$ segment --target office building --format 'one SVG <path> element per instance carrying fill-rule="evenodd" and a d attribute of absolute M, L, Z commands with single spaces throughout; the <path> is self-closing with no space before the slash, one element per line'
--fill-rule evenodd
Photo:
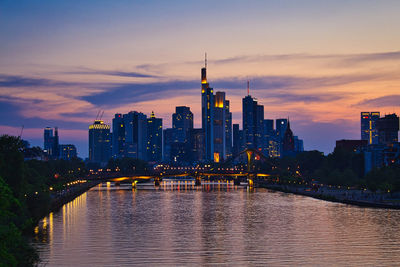
<path fill-rule="evenodd" d="M 380 112 L 361 112 L 361 140 L 367 140 L 368 144 L 378 144 L 379 140 L 378 133 L 376 126 L 376 122 L 379 120 L 380 116 Z"/>
<path fill-rule="evenodd" d="M 146 150 L 147 148 L 147 160 L 149 161 L 156 162 L 160 162 L 162 159 L 162 119 L 160 118 L 156 118 L 154 112 L 152 112 L 150 117 L 147 121 L 147 132 L 148 138 L 147 145 Z"/>
<path fill-rule="evenodd" d="M 282 145 L 282 156 L 290 156 L 294 155 L 295 151 L 294 137 L 293 134 L 292 130 L 290 128 L 290 122 L 288 121 L 285 133 L 283 138 Z"/>
<path fill-rule="evenodd" d="M 192 129 L 190 132 L 190 146 L 191 148 L 189 157 L 191 161 L 196 163 L 200 162 L 205 158 L 204 131 L 201 129 Z"/>
<path fill-rule="evenodd" d="M 190 110 L 190 107 L 182 106 L 177 106 L 175 112 L 172 116 L 172 123 L 174 131 L 175 137 L 175 142 L 183 143 L 186 144 L 189 142 L 190 134 L 190 130 L 193 129 L 193 114 Z"/>
<path fill-rule="evenodd" d="M 225 147 L 226 158 L 231 158 L 232 156 L 232 131 L 232 114 L 230 111 L 230 102 L 229 100 L 225 100 L 225 125 L 225 143 L 226 149 Z"/>
<path fill-rule="evenodd" d="M 122 114 L 117 113 L 113 119 L 112 124 L 112 157 L 115 158 L 120 158 L 124 156 L 125 133 L 125 129 L 124 122 L 122 115 Z"/>
<path fill-rule="evenodd" d="M 74 158 L 77 158 L 77 151 L 75 145 L 69 144 L 61 144 L 60 146 L 59 144 L 60 155 L 60 159 L 65 160 L 70 160 Z"/>
<path fill-rule="evenodd" d="M 263 142 L 263 132 L 264 112 L 264 108 L 262 105 L 258 105 L 256 99 L 248 95 L 242 99 L 242 112 L 243 112 L 242 116 L 244 137 L 245 148 L 249 148 L 256 149 L 262 152 Z"/>
<path fill-rule="evenodd" d="M 214 99 L 214 119 L 213 132 L 214 130 L 213 138 L 214 146 L 213 144 L 214 150 L 214 161 L 219 162 L 226 158 L 226 107 L 225 92 L 216 92 Z"/>
<path fill-rule="evenodd" d="M 49 127 L 46 127 L 44 130 L 44 153 L 45 153 L 49 156 L 53 155 L 52 154 L 53 148 L 53 142 L 54 138 L 53 133 L 53 129 Z"/>
<path fill-rule="evenodd" d="M 205 158 L 206 161 L 212 161 L 214 158 L 214 129 L 213 131 L 214 125 L 214 99 L 213 88 L 210 87 L 207 78 L 207 59 L 205 62 L 205 67 L 201 69 L 201 84 L 202 106 L 202 128 L 204 132 Z"/>
<path fill-rule="evenodd" d="M 91 162 L 98 163 L 102 165 L 106 165 L 108 161 L 111 157 L 111 141 L 110 126 L 106 124 L 101 120 L 95 120 L 93 124 L 89 126 L 89 161 Z"/>
<path fill-rule="evenodd" d="M 133 158 L 147 161 L 147 144 L 148 140 L 147 127 L 147 116 L 140 112 L 132 111 L 123 115 L 124 126 L 125 128 L 125 140 L 124 151 L 125 157 Z"/>
<path fill-rule="evenodd" d="M 379 118 L 376 122 L 376 126 L 378 133 L 379 139 L 379 143 L 382 144 L 387 145 L 392 144 L 398 142 L 399 121 L 399 117 L 395 114 L 391 114 L 387 115 L 383 116 L 385 117 Z"/>

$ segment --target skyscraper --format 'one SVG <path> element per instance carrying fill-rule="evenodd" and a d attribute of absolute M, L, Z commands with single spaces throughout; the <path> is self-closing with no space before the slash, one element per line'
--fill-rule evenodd
<path fill-rule="evenodd" d="M 386 115 L 383 117 L 378 119 L 376 123 L 376 127 L 378 132 L 379 138 L 379 143 L 382 144 L 387 145 L 392 144 L 398 142 L 399 121 L 399 117 L 395 114 L 388 114 L 390 115 Z"/>
<path fill-rule="evenodd" d="M 213 137 L 214 147 L 214 154 L 213 159 L 218 162 L 226 158 L 226 107 L 225 92 L 216 92 L 214 99 L 214 116 L 213 129 L 214 133 Z"/>
<path fill-rule="evenodd" d="M 176 142 L 185 143 L 185 144 L 189 142 L 189 138 L 190 130 L 193 129 L 193 114 L 190 110 L 190 107 L 182 106 L 177 106 L 175 112 L 172 116 L 172 122 L 175 136 L 175 140 Z"/>
<path fill-rule="evenodd" d="M 53 139 L 54 141 L 53 133 L 53 129 L 49 127 L 46 127 L 44 130 L 44 152 L 48 154 L 46 155 L 52 156 L 53 148 Z"/>
<path fill-rule="evenodd" d="M 148 140 L 147 135 L 148 137 L 147 130 L 147 116 L 140 112 L 132 111 L 127 114 L 123 114 L 123 118 L 125 130 L 125 141 L 124 152 L 126 157 L 134 158 L 136 159 L 147 160 L 147 144 Z"/>
<path fill-rule="evenodd" d="M 242 141 L 243 143 L 242 131 L 240 131 L 239 126 L 239 124 L 233 124 L 233 156 L 235 156 L 242 151 Z"/>
<path fill-rule="evenodd" d="M 205 67 L 201 69 L 201 79 L 202 111 L 202 128 L 204 132 L 205 143 L 205 160 L 209 161 L 213 160 L 214 154 L 214 132 L 213 128 L 214 126 L 214 99 L 213 88 L 210 88 L 207 79 L 206 70 L 207 72 L 207 58 L 205 61 Z"/>
<path fill-rule="evenodd" d="M 264 114 L 264 107 L 257 104 L 257 100 L 249 95 L 244 97 L 242 101 L 242 105 L 243 127 L 245 147 L 247 148 L 251 148 L 259 150 L 262 150 L 263 143 L 262 142 Z"/>
<path fill-rule="evenodd" d="M 286 131 L 288 120 L 286 119 L 276 119 L 276 134 L 279 140 L 283 140 L 284 136 L 284 135 Z"/>
<path fill-rule="evenodd" d="M 147 121 L 147 125 L 148 127 L 147 132 L 148 136 L 147 149 L 147 160 L 152 161 L 158 162 L 162 160 L 162 120 L 161 118 L 157 118 L 155 117 L 154 112 L 152 112 L 150 117 Z"/>
<path fill-rule="evenodd" d="M 282 145 L 283 149 L 283 155 L 281 156 L 288 156 L 293 154 L 295 150 L 295 147 L 293 133 L 290 128 L 290 123 L 288 120 L 288 122 L 285 133 L 283 139 Z"/>
<path fill-rule="evenodd" d="M 93 124 L 89 126 L 89 161 L 102 164 L 100 165 L 106 165 L 108 161 L 111 157 L 111 141 L 110 126 L 106 124 L 101 120 L 95 120 Z"/>
<path fill-rule="evenodd" d="M 230 102 L 229 100 L 225 100 L 225 124 L 225 142 L 226 150 L 225 148 L 226 154 L 226 158 L 228 158 L 232 157 L 232 114 L 230 111 Z"/>
<path fill-rule="evenodd" d="M 370 144 L 378 144 L 379 141 L 378 132 L 376 128 L 376 123 L 380 117 L 380 112 L 361 112 L 361 140 L 367 140 L 369 145 Z"/>
<path fill-rule="evenodd" d="M 54 159 L 58 159 L 60 155 L 59 144 L 58 127 L 55 127 L 54 135 L 53 140 L 53 145 L 52 158 Z"/>
<path fill-rule="evenodd" d="M 122 114 L 117 113 L 113 119 L 112 124 L 112 157 L 116 158 L 120 158 L 124 156 L 125 131 L 124 121 L 122 115 Z"/>

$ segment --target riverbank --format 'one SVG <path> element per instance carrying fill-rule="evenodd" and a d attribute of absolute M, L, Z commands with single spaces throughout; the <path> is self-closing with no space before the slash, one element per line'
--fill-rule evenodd
<path fill-rule="evenodd" d="M 273 190 L 307 196 L 322 200 L 366 207 L 400 209 L 400 193 L 394 193 L 372 192 L 368 190 L 351 189 L 345 188 L 324 186 L 320 186 L 317 188 L 311 188 L 310 186 L 281 184 L 271 183 L 264 181 L 257 181 L 256 186 Z"/>
<path fill-rule="evenodd" d="M 53 212 L 58 210 L 65 204 L 73 200 L 77 197 L 84 193 L 94 186 L 95 186 L 102 182 L 96 181 L 87 181 L 83 183 L 72 184 L 70 185 L 65 189 L 60 191 L 54 192 L 51 196 L 50 212 Z"/>

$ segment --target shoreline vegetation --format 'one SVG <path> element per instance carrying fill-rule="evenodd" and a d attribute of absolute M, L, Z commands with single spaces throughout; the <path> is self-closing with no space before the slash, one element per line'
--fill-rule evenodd
<path fill-rule="evenodd" d="M 68 161 L 60 160 L 51 160 L 45 161 L 33 159 L 27 156 L 42 151 L 39 147 L 28 148 L 19 137 L 4 135 L 0 137 L 0 266 L 36 266 L 40 261 L 39 255 L 29 242 L 39 221 L 51 212 L 57 210 L 101 181 L 85 181 L 90 169 L 95 169 L 91 164 L 86 164 L 80 159 L 76 158 Z M 400 209 L 400 166 L 395 164 L 371 171 L 365 175 L 364 170 L 363 154 L 348 151 L 337 150 L 326 156 L 318 151 L 309 151 L 301 153 L 293 157 L 277 158 L 270 158 L 265 161 L 258 160 L 254 165 L 254 172 L 272 174 L 268 179 L 256 181 L 256 186 L 263 187 L 279 191 L 303 195 L 325 200 L 363 206 Z M 142 172 L 151 167 L 144 161 L 128 158 L 114 160 L 110 160 L 106 167 L 112 169 L 120 169 L 122 173 L 131 171 Z M 210 163 L 215 167 L 229 167 L 221 163 Z"/>

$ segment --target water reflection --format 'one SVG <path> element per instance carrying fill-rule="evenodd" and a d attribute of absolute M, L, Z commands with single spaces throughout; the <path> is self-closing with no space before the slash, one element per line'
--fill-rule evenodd
<path fill-rule="evenodd" d="M 157 187 L 150 183 L 138 184 L 136 189 L 132 189 L 131 184 L 123 184 L 116 186 L 112 183 L 97 186 L 42 220 L 37 228 L 34 242 L 40 251 L 45 266 L 103 266 L 160 265 L 164 266 L 221 264 L 230 265 L 367 265 L 397 265 L 400 259 L 400 234 L 398 230 L 400 223 L 400 211 L 354 207 L 337 203 L 332 203 L 305 197 L 259 189 L 249 189 L 244 186 L 235 186 L 230 182 L 223 181 L 217 182 L 203 181 L 201 186 L 195 186 L 193 181 L 173 181 L 165 180 Z"/>

